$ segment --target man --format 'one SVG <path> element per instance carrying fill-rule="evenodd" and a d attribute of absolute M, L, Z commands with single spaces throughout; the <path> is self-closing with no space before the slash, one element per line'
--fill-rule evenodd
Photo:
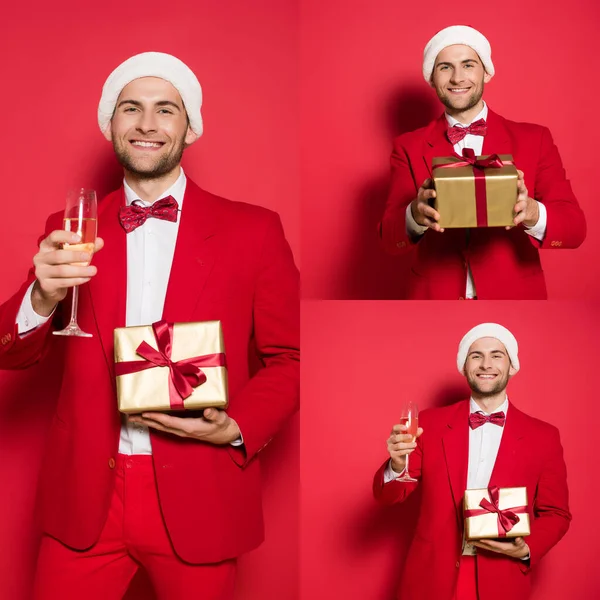
<path fill-rule="evenodd" d="M 536 125 L 510 121 L 493 112 L 483 100 L 484 87 L 494 75 L 490 43 L 480 32 L 466 26 L 451 26 L 437 33 L 424 48 L 423 77 L 434 89 L 446 112 L 427 126 L 400 136 L 395 141 L 392 156 L 392 182 L 380 229 L 380 236 L 385 249 L 394 254 L 401 254 L 417 249 L 409 284 L 409 298 L 417 299 L 547 299 L 547 293 L 538 249 L 576 248 L 583 242 L 586 232 L 585 219 L 566 177 L 558 151 L 547 128 Z M 439 213 L 430 205 L 436 194 L 432 184 L 432 158 L 457 154 L 461 156 L 465 148 L 472 149 L 477 156 L 484 154 L 511 154 L 519 172 L 518 195 L 514 209 L 514 226 L 506 228 L 442 229 L 439 224 Z"/>
<path fill-rule="evenodd" d="M 0 308 L 0 367 L 23 368 L 42 358 L 53 328 L 60 328 L 69 308 L 64 299 L 72 286 L 81 284 L 78 315 L 81 328 L 94 338 L 61 338 L 65 352 L 63 379 L 40 482 L 43 535 L 33 596 L 37 599 L 78 598 L 105 600 L 122 598 L 139 565 L 146 569 L 159 599 L 227 599 L 232 598 L 236 557 L 260 545 L 263 536 L 258 455 L 297 407 L 299 375 L 298 275 L 277 214 L 263 208 L 224 200 L 200 189 L 186 177 L 180 165 L 183 150 L 202 134 L 201 87 L 194 73 L 176 57 L 159 53 L 143 53 L 124 62 L 106 79 L 98 111 L 100 129 L 111 144 L 124 170 L 124 186 L 100 202 L 94 266 L 75 266 L 91 257 L 62 248 L 62 244 L 77 241 L 76 235 L 62 231 L 62 213 L 50 217 L 30 277 L 18 293 Z M 113 332 L 116 327 L 149 324 L 163 318 L 170 322 L 221 320 L 228 363 L 230 405 L 227 411 L 211 409 L 181 417 L 149 412 L 122 420 L 117 409 L 113 357 Z M 251 378 L 249 351 L 257 352 L 263 367 Z M 164 199 L 156 212 L 151 208 L 158 199 Z"/>
<path fill-rule="evenodd" d="M 529 573 L 566 532 L 570 521 L 566 472 L 558 431 L 555 427 L 521 412 L 507 397 L 506 390 L 509 379 L 519 371 L 518 348 L 514 335 L 499 324 L 485 323 L 470 330 L 460 342 L 457 360 L 458 369 L 465 377 L 472 391 L 471 398 L 446 407 L 423 411 L 419 416 L 421 427 L 414 443 L 403 425 L 395 425 L 387 442 L 389 457 L 374 477 L 374 495 L 385 505 L 403 501 L 419 484 L 396 481 L 405 468 L 407 455 L 411 455 L 409 472 L 422 486 L 422 503 L 414 539 L 405 565 L 398 598 L 406 600 L 500 600 L 509 597 L 514 600 L 526 600 L 529 596 L 530 582 Z M 526 487 L 529 501 L 528 511 L 531 525 L 531 536 L 501 541 L 491 540 L 469 543 L 464 540 L 463 509 L 464 490 L 492 487 Z"/>

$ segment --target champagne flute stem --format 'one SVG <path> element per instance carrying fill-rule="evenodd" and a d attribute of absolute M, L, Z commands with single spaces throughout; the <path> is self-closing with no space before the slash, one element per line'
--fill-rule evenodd
<path fill-rule="evenodd" d="M 77 325 L 77 321 L 78 299 L 78 294 L 79 286 L 74 286 L 73 290 L 72 299 L 72 309 L 70 323 L 71 324 Z"/>
<path fill-rule="evenodd" d="M 410 477 L 409 472 L 409 455 L 406 455 L 406 461 L 404 477 Z"/>

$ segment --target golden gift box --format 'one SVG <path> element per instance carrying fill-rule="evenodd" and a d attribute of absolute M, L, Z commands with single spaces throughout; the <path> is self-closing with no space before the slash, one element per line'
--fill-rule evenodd
<path fill-rule="evenodd" d="M 487 489 L 472 489 L 466 490 L 463 502 L 465 521 L 465 536 L 467 540 L 473 540 L 493 538 L 511 538 L 530 535 L 529 515 L 527 511 L 527 491 L 525 487 L 505 488 L 491 487 Z"/>
<path fill-rule="evenodd" d="M 228 380 L 221 321 L 182 323 L 170 323 L 160 321 L 151 325 L 117 328 L 114 333 L 115 370 L 119 410 L 124 413 L 140 413 L 144 411 L 159 411 L 198 410 L 211 407 L 228 408 Z"/>
<path fill-rule="evenodd" d="M 514 210 L 518 194 L 517 186 L 518 174 L 511 155 L 488 155 L 476 157 L 471 149 L 465 149 L 463 157 L 454 156 L 433 158 L 432 165 L 433 179 L 436 195 L 433 205 L 440 215 L 439 224 L 442 228 L 467 228 L 513 226 Z"/>

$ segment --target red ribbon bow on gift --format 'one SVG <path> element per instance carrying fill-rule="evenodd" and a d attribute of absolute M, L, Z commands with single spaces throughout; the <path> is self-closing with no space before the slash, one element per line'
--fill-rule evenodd
<path fill-rule="evenodd" d="M 449 140 L 453 145 L 462 140 L 469 134 L 481 136 L 485 136 L 487 133 L 487 125 L 485 119 L 479 119 L 467 127 L 463 127 L 459 125 L 455 125 L 447 129 L 447 135 Z"/>
<path fill-rule="evenodd" d="M 479 516 L 490 513 L 496 513 L 498 520 L 498 533 L 499 537 L 506 537 L 507 533 L 513 528 L 520 519 L 517 513 L 527 513 L 527 506 L 512 507 L 509 509 L 499 509 L 499 488 L 495 486 L 487 488 L 491 501 L 484 497 L 480 503 L 481 509 L 471 509 L 465 510 L 465 518 Z"/>
<path fill-rule="evenodd" d="M 477 227 L 487 227 L 487 194 L 484 168 L 499 168 L 505 165 L 513 164 L 513 161 L 502 161 L 497 154 L 493 154 L 484 159 L 477 159 L 474 151 L 470 148 L 464 148 L 462 157 L 457 157 L 462 159 L 454 162 L 437 164 L 433 165 L 433 169 L 442 168 L 456 168 L 469 166 L 473 166 L 473 174 L 475 181 L 475 191 L 477 222 Z"/>
<path fill-rule="evenodd" d="M 119 217 L 120 223 L 124 230 L 129 233 L 145 223 L 148 218 L 155 218 L 172 222 L 177 222 L 178 203 L 171 195 L 154 202 L 151 206 L 145 206 L 133 203 L 128 206 L 122 206 L 119 211 Z"/>
<path fill-rule="evenodd" d="M 167 366 L 170 370 L 169 383 L 169 391 L 171 410 L 184 410 L 184 399 L 190 396 L 195 388 L 206 382 L 207 377 L 200 367 L 226 367 L 226 359 L 224 353 L 211 354 L 189 358 L 174 362 L 171 359 L 173 328 L 173 324 L 162 320 L 152 324 L 153 331 L 157 342 L 158 351 L 143 340 L 136 350 L 137 354 L 144 358 L 144 361 L 127 361 L 115 363 L 115 372 L 117 376 L 130 374 L 151 368 Z"/>

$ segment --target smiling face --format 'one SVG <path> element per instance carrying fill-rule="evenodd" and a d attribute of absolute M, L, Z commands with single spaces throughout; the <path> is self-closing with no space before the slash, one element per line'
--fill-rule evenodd
<path fill-rule="evenodd" d="M 144 77 L 133 81 L 123 88 L 117 102 L 110 127 L 105 134 L 106 138 L 113 143 L 113 147 L 119 161 L 125 170 L 142 179 L 156 179 L 169 174 L 179 167 L 184 148 L 196 140 L 197 136 L 189 127 L 187 114 L 180 95 L 173 85 L 162 79 L 154 77 Z"/>
<path fill-rule="evenodd" d="M 485 337 L 474 342 L 469 349 L 463 371 L 471 389 L 475 394 L 482 397 L 493 396 L 502 392 L 506 389 L 509 380 L 516 372 L 512 366 L 505 346 L 497 338 Z"/>
<path fill-rule="evenodd" d="M 471 47 L 463 45 L 452 45 L 443 49 L 436 58 L 432 76 L 431 84 L 435 89 L 439 99 L 446 107 L 449 113 L 464 112 L 474 108 L 483 109 L 482 97 L 485 83 L 489 82 L 491 76 L 486 72 L 478 55 Z"/>

